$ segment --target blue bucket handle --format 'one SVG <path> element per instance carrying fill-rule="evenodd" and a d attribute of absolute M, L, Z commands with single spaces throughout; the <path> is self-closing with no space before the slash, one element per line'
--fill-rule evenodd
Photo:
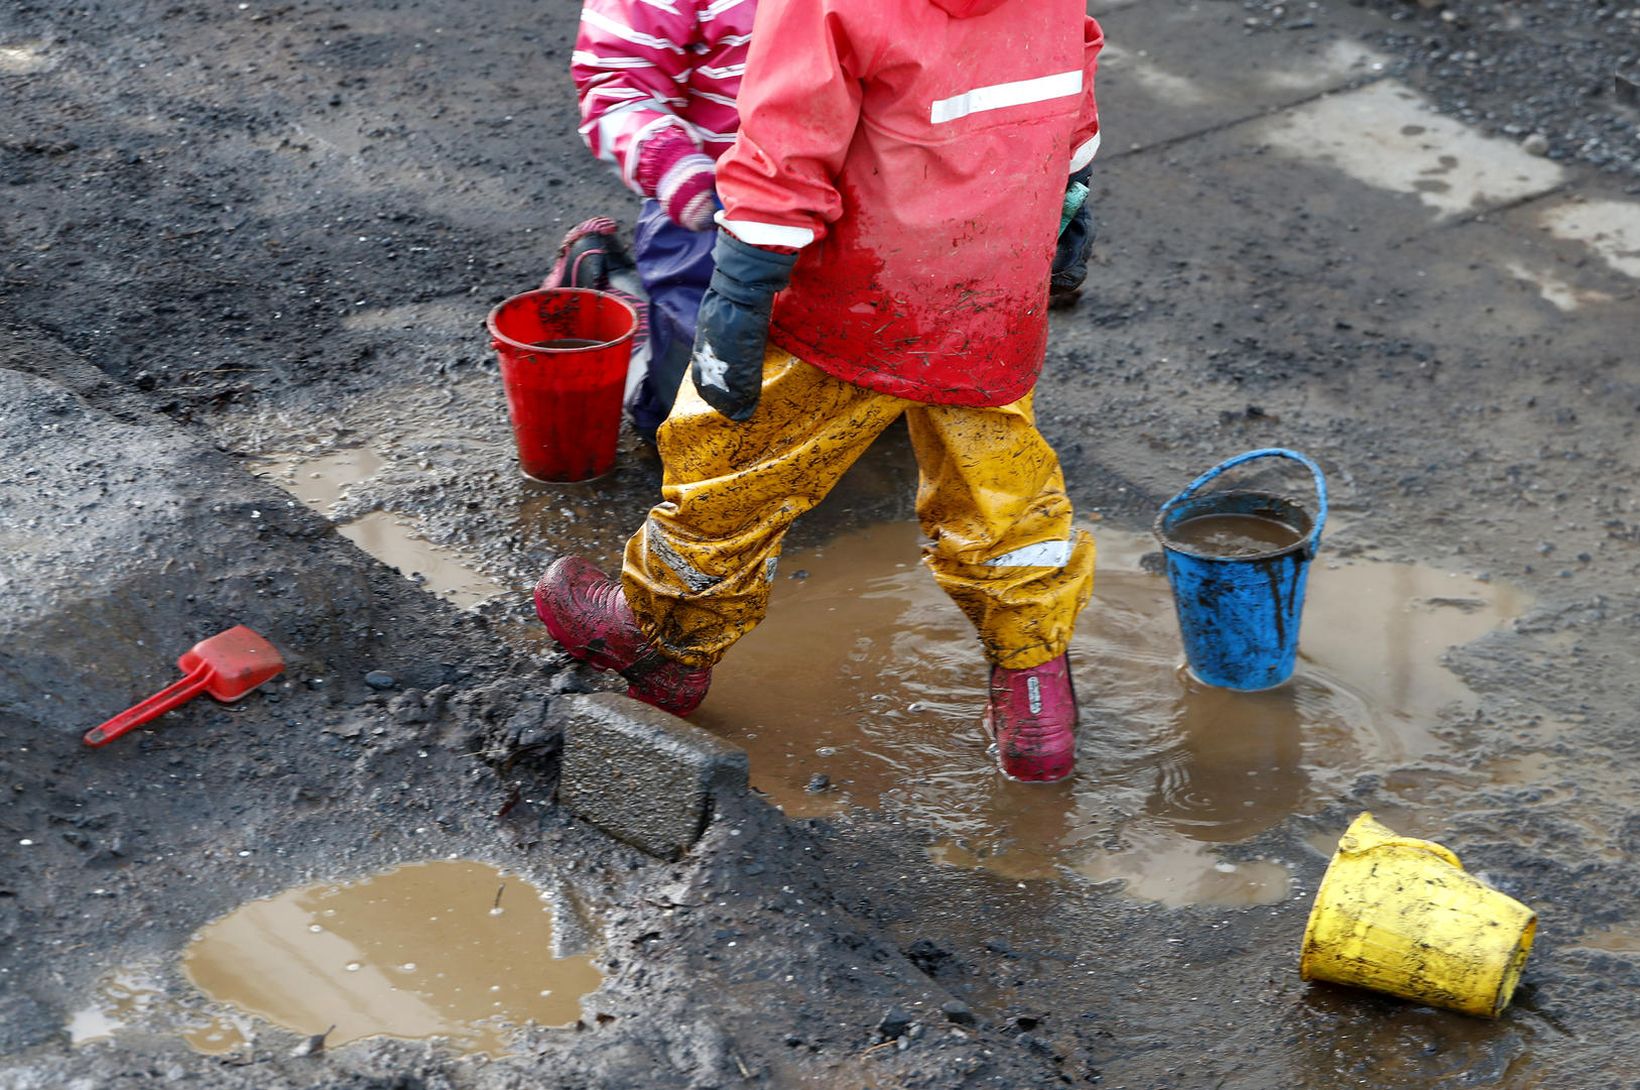
<path fill-rule="evenodd" d="M 1161 512 L 1162 516 L 1228 470 L 1253 460 L 1266 457 L 1282 457 L 1296 461 L 1307 467 L 1312 473 L 1318 497 L 1318 509 L 1309 535 L 1305 543 L 1305 558 L 1312 561 L 1317 553 L 1328 508 L 1326 483 L 1321 468 L 1303 453 L 1284 448 L 1260 448 L 1231 457 L 1201 475 L 1163 505 Z"/>

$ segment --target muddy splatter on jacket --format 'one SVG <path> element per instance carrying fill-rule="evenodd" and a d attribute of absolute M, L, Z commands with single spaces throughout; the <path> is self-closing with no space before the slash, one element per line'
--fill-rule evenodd
<path fill-rule="evenodd" d="M 583 124 L 579 131 L 595 156 L 615 164 L 627 185 L 642 193 L 635 180 L 641 144 L 664 127 L 681 128 L 705 154 L 718 159 L 733 142 L 738 124 L 736 101 L 751 36 L 756 0 L 585 0 L 571 70 L 577 90 Z"/>
<path fill-rule="evenodd" d="M 839 379 L 924 403 L 1007 405 L 1031 390 L 1039 373 L 1047 337 L 1047 287 L 1068 174 L 1092 160 L 1100 132 L 1092 83 L 1103 34 L 1080 0 L 762 0 L 740 100 L 741 126 L 738 142 L 718 164 L 719 223 L 751 245 L 802 247 L 791 285 L 775 302 L 771 340 Z"/>

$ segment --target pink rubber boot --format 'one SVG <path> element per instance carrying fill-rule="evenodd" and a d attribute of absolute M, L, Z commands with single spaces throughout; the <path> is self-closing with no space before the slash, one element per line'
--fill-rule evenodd
<path fill-rule="evenodd" d="M 1075 730 L 1078 714 L 1067 654 L 1027 669 L 992 668 L 984 724 L 995 743 L 995 752 L 1001 772 L 1010 779 L 1029 782 L 1053 782 L 1070 775 L 1075 762 Z"/>
<path fill-rule="evenodd" d="M 605 576 L 596 566 L 579 557 L 561 557 L 550 566 L 534 590 L 537 613 L 551 634 L 570 655 L 598 669 L 615 670 L 630 682 L 628 695 L 679 716 L 686 716 L 700 704 L 710 684 L 711 669 L 688 666 L 666 657 L 642 633 L 618 583 Z"/>

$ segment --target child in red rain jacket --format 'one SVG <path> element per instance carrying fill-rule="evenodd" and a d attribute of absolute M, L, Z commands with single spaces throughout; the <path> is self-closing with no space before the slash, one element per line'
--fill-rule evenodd
<path fill-rule="evenodd" d="M 713 664 L 763 616 L 783 534 L 795 518 L 816 504 L 888 423 L 906 416 L 921 472 L 917 514 L 928 538 L 923 559 L 941 586 L 975 624 L 991 667 L 986 720 L 1003 774 L 1020 780 L 1057 781 L 1073 770 L 1077 711 L 1066 652 L 1077 615 L 1091 594 L 1095 546 L 1076 529 L 1058 460 L 1035 427 L 1032 396 L 1044 356 L 1050 290 L 1074 293 L 1086 245 L 1058 246 L 1067 184 L 1091 161 L 1100 136 L 1092 83 L 1103 34 L 1078 0 L 762 0 L 740 95 L 740 135 L 718 167 L 716 270 L 701 307 L 688 382 L 658 440 L 665 467 L 664 497 L 629 544 L 618 584 L 576 557 L 557 560 L 537 586 L 537 611 L 569 653 L 628 678 L 631 695 L 684 715 L 704 696 Z"/>

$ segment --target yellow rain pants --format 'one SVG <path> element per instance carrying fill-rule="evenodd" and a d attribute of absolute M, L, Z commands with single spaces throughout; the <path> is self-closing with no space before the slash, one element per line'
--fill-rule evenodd
<path fill-rule="evenodd" d="M 692 666 L 710 666 L 764 617 L 783 536 L 794 520 L 819 502 L 880 433 L 904 413 L 920 471 L 916 513 L 927 536 L 923 558 L 936 580 L 976 626 L 989 661 L 1016 670 L 1038 665 L 1063 653 L 1092 590 L 1095 550 L 1091 535 L 1074 529 L 1058 458 L 1035 427 L 1031 395 L 1002 407 L 978 408 L 929 404 L 896 398 L 837 379 L 781 350 L 771 348 L 765 360 L 761 401 L 752 419 L 737 425 L 710 409 L 687 378 L 671 414 L 658 433 L 664 496 L 626 547 L 622 583 L 641 628 L 670 657 Z"/>

